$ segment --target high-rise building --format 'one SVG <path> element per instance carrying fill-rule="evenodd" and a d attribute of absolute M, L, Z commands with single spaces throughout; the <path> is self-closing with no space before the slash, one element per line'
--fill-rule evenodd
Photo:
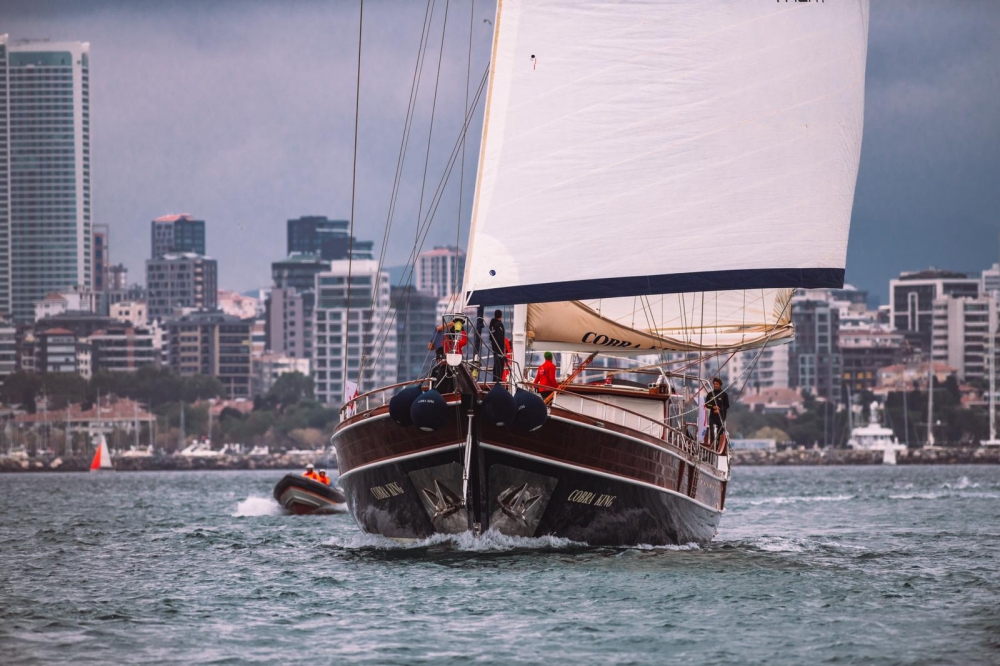
<path fill-rule="evenodd" d="M 985 295 L 993 293 L 995 298 L 1000 298 L 1000 262 L 992 265 L 989 269 L 983 271 L 981 278 L 981 293 Z"/>
<path fill-rule="evenodd" d="M 415 266 L 415 284 L 417 289 L 434 295 L 439 298 L 447 297 L 461 289 L 464 275 L 466 258 L 464 250 L 455 247 L 445 246 L 423 252 L 418 255 Z"/>
<path fill-rule="evenodd" d="M 333 261 L 329 271 L 316 275 L 317 295 L 314 311 L 314 341 L 312 371 L 317 399 L 329 404 L 340 405 L 343 401 L 343 390 L 347 380 L 359 385 L 362 391 L 395 383 L 397 376 L 397 345 L 394 312 L 390 303 L 389 274 L 379 270 L 376 260 L 362 261 Z M 347 278 L 350 271 L 350 286 Z"/>
<path fill-rule="evenodd" d="M 206 255 L 206 247 L 205 224 L 204 220 L 196 220 L 188 213 L 164 215 L 155 219 L 151 222 L 151 258 L 156 259 L 168 254 L 174 254 L 193 253 L 199 255 Z"/>
<path fill-rule="evenodd" d="M 244 320 L 219 312 L 202 311 L 188 314 L 167 321 L 165 325 L 168 332 L 168 355 L 170 367 L 180 375 L 206 374 L 218 378 L 225 388 L 227 399 L 250 398 L 252 371 L 251 356 L 252 320 Z"/>
<path fill-rule="evenodd" d="M 839 308 L 830 300 L 805 296 L 796 296 L 792 302 L 792 320 L 796 335 L 789 345 L 789 387 L 805 390 L 820 398 L 833 402 L 839 402 L 841 397 L 841 357 L 837 344 L 839 329 Z"/>
<path fill-rule="evenodd" d="M 980 279 L 970 278 L 962 273 L 932 269 L 917 272 L 903 273 L 897 278 L 890 281 L 890 307 L 893 329 L 902 332 L 911 346 L 926 355 L 931 348 L 932 330 L 934 314 L 934 300 L 941 296 L 974 297 L 979 295 Z"/>
<path fill-rule="evenodd" d="M 93 224 L 93 231 L 92 253 L 93 289 L 94 293 L 104 291 L 107 287 L 107 271 L 110 258 L 109 254 L 110 250 L 109 245 L 109 227 L 105 224 Z"/>
<path fill-rule="evenodd" d="M 838 346 L 842 360 L 843 382 L 848 385 L 855 395 L 864 390 L 873 390 L 878 386 L 878 369 L 902 362 L 907 350 L 902 333 L 889 331 L 887 327 L 872 325 L 867 327 L 855 326 L 847 327 L 841 326 L 838 335 Z"/>
<path fill-rule="evenodd" d="M 436 314 L 438 299 L 432 295 L 422 292 L 411 286 L 391 287 L 391 306 L 396 312 L 396 327 L 398 358 L 397 375 L 399 382 L 418 378 L 431 367 L 431 363 L 435 360 L 434 350 L 428 350 L 428 344 L 431 340 L 434 329 L 440 322 Z"/>
<path fill-rule="evenodd" d="M 154 345 L 153 334 L 147 329 L 135 327 L 129 324 L 121 324 L 117 324 L 95 332 L 88 339 L 91 349 L 91 369 L 93 373 L 106 372 L 134 372 L 144 365 L 159 365 L 159 352 Z"/>
<path fill-rule="evenodd" d="M 331 262 L 312 254 L 292 253 L 285 259 L 272 263 L 273 288 L 265 305 L 267 326 L 267 348 L 272 352 L 295 358 L 311 358 L 312 348 L 313 309 L 315 301 L 315 275 L 329 269 Z"/>
<path fill-rule="evenodd" d="M 768 346 L 762 349 L 753 349 L 736 354 L 732 361 L 728 382 L 734 382 L 738 386 L 745 386 L 748 393 L 755 393 L 765 389 L 787 389 L 789 385 L 789 370 L 790 344 L 779 344 Z"/>
<path fill-rule="evenodd" d="M 17 331 L 15 327 L 7 325 L 0 325 L 0 379 L 1 379 L 17 371 Z"/>
<path fill-rule="evenodd" d="M 128 278 L 128 270 L 123 264 L 107 265 L 106 274 L 106 290 L 123 290 L 127 288 Z"/>
<path fill-rule="evenodd" d="M 353 258 L 357 260 L 373 260 L 373 242 L 354 240 L 353 247 L 349 230 L 350 224 L 348 220 L 332 220 L 322 216 L 305 216 L 287 221 L 287 253 L 290 255 L 294 253 L 309 254 L 328 261 Z"/>
<path fill-rule="evenodd" d="M 0 312 L 19 322 L 32 322 L 35 304 L 50 293 L 76 286 L 92 286 L 90 148 L 89 44 L 85 42 L 10 42 L 7 35 L 0 35 Z"/>
<path fill-rule="evenodd" d="M 958 378 L 963 381 L 988 381 L 990 341 L 988 335 L 998 336 L 998 307 L 996 299 L 986 296 L 963 298 L 943 296 L 934 300 L 933 335 L 933 361 L 945 364 L 955 369 Z M 995 337 L 994 349 L 1000 353 L 1000 337 Z"/>
<path fill-rule="evenodd" d="M 175 309 L 181 307 L 214 310 L 217 305 L 217 263 L 215 259 L 193 253 L 167 254 L 155 259 L 146 260 L 148 316 L 150 320 L 171 317 Z"/>

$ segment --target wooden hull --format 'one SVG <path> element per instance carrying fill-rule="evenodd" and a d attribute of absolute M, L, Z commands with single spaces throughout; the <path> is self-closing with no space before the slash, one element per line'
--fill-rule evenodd
<path fill-rule="evenodd" d="M 352 515 L 364 531 L 402 539 L 422 539 L 434 534 L 493 529 L 511 536 L 533 537 L 551 535 L 596 545 L 675 544 L 708 542 L 716 532 L 725 499 L 725 481 L 708 473 L 708 469 L 665 449 L 656 438 L 594 422 L 556 406 L 546 424 L 534 433 L 519 433 L 507 428 L 479 426 L 471 450 L 469 506 L 461 502 L 466 434 L 466 411 L 455 402 L 447 425 L 432 434 L 394 424 L 383 407 L 340 424 L 334 438 L 340 466 L 340 480 Z"/>

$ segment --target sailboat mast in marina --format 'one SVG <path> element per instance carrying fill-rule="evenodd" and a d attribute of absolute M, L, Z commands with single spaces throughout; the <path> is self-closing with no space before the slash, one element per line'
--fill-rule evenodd
<path fill-rule="evenodd" d="M 467 306 L 513 308 L 511 377 L 504 383 L 484 372 L 481 319 L 464 325 L 471 342 L 463 354 L 452 351 L 428 376 L 362 394 L 345 405 L 333 438 L 349 508 L 363 530 L 395 538 L 424 538 L 436 533 L 496 531 L 517 536 L 553 535 L 594 544 L 660 544 L 710 541 L 723 514 L 732 461 L 725 429 L 699 437 L 697 425 L 712 380 L 689 360 L 725 363 L 735 352 L 750 352 L 792 339 L 790 302 L 795 288 L 842 287 L 862 134 L 869 3 L 678 2 L 600 3 L 583 0 L 502 1 L 498 5 L 464 285 Z M 648 385 L 562 383 L 543 399 L 536 393 L 527 364 L 532 352 L 635 357 L 658 366 L 661 380 Z M 727 390 L 736 398 L 748 376 L 730 376 Z"/>

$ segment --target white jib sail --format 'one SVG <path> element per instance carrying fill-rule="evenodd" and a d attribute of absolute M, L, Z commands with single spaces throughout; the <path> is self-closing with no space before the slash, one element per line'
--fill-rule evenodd
<path fill-rule="evenodd" d="M 99 449 L 100 461 L 100 468 L 104 469 L 108 469 L 112 467 L 111 458 L 107 442 L 104 436 L 100 435 Z"/>
<path fill-rule="evenodd" d="M 785 288 L 841 285 L 861 145 L 868 20 L 868 0 L 791 3 L 760 0 L 672 1 L 607 3 L 581 0 L 501 0 L 499 10 L 465 280 L 469 303 L 481 305 L 567 301 L 603 301 L 603 311 L 635 309 L 632 297 L 610 306 L 612 298 L 748 290 L 774 302 Z M 728 322 L 711 318 L 719 297 L 711 297 L 690 317 L 691 299 L 675 307 L 688 323 L 721 335 Z M 764 313 L 776 311 L 762 301 Z"/>

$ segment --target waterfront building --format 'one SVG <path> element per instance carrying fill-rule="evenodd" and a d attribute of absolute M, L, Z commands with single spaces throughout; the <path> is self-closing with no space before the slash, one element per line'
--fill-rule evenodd
<path fill-rule="evenodd" d="M 156 259 L 168 254 L 182 254 L 191 253 L 199 255 L 206 255 L 206 244 L 205 221 L 195 219 L 187 213 L 165 215 L 154 219 L 151 223 L 151 258 Z"/>
<path fill-rule="evenodd" d="M 435 359 L 434 351 L 427 348 L 435 328 L 440 322 L 437 315 L 438 298 L 426 292 L 422 292 L 411 286 L 392 286 L 390 292 L 391 307 L 397 312 L 395 321 L 398 353 L 397 372 L 398 381 L 405 381 L 418 378 L 429 370 Z"/>
<path fill-rule="evenodd" d="M 327 261 L 349 259 L 352 255 L 355 260 L 373 260 L 373 242 L 354 239 L 352 246 L 348 220 L 332 220 L 324 216 L 304 216 L 299 218 L 287 220 L 287 252 L 290 256 L 294 253 L 311 255 Z"/>
<path fill-rule="evenodd" d="M 92 376 L 93 368 L 93 347 L 88 341 L 82 340 L 78 340 L 76 344 L 76 373 L 82 377 L 89 380 Z"/>
<path fill-rule="evenodd" d="M 86 288 L 92 286 L 90 152 L 89 48 L 87 42 L 10 41 L 7 35 L 0 35 L 0 214 L 0 314 L 12 316 L 15 322 L 31 322 L 34 318 L 34 305 L 48 294 L 77 285 Z"/>
<path fill-rule="evenodd" d="M 934 300 L 942 296 L 975 297 L 979 295 L 980 279 L 970 278 L 963 273 L 933 269 L 923 271 L 903 273 L 899 277 L 890 281 L 890 307 L 893 329 L 903 333 L 912 348 L 918 349 L 926 355 L 931 347 L 934 312 Z"/>
<path fill-rule="evenodd" d="M 415 285 L 418 290 L 431 294 L 439 298 L 443 298 L 458 291 L 461 287 L 464 275 L 466 258 L 464 250 L 451 246 L 440 246 L 419 254 L 415 263 Z"/>
<path fill-rule="evenodd" d="M 1000 337 L 998 333 L 998 308 L 996 299 L 986 296 L 967 298 L 944 296 L 934 299 L 932 351 L 934 361 L 955 368 L 958 380 L 988 383 L 990 342 L 989 335 L 994 335 L 994 349 L 1000 352 Z"/>
<path fill-rule="evenodd" d="M 128 270 L 123 264 L 107 265 L 106 272 L 106 284 L 105 288 L 109 290 L 123 290 L 127 288 L 128 278 Z"/>
<path fill-rule="evenodd" d="M 217 307 L 217 263 L 215 259 L 190 252 L 180 254 L 166 254 L 158 258 L 146 260 L 148 317 L 152 319 L 170 317 L 176 307 L 213 310 Z"/>
<path fill-rule="evenodd" d="M 217 297 L 218 309 L 228 314 L 243 319 L 251 319 L 257 317 L 262 311 L 261 303 L 257 298 L 245 295 L 235 291 L 219 289 Z"/>
<path fill-rule="evenodd" d="M 762 349 L 748 350 L 736 354 L 730 364 L 730 373 L 728 377 L 728 382 L 735 382 L 738 387 L 745 384 L 747 393 L 757 393 L 763 390 L 780 389 L 788 389 L 790 380 L 789 364 L 790 358 L 790 344 L 779 344 L 765 347 Z"/>
<path fill-rule="evenodd" d="M 809 295 L 796 295 L 792 303 L 792 320 L 795 330 L 795 338 L 789 343 L 789 387 L 811 392 L 816 397 L 832 402 L 839 402 L 841 389 L 841 358 L 837 345 L 837 337 L 839 333 L 839 308 L 831 300 Z"/>
<path fill-rule="evenodd" d="M 981 277 L 981 293 L 984 295 L 993 294 L 995 298 L 1000 298 L 1000 263 L 995 263 L 990 268 L 983 271 Z"/>
<path fill-rule="evenodd" d="M 67 329 L 73 333 L 76 338 L 80 339 L 87 338 L 95 332 L 113 325 L 115 322 L 109 317 L 86 311 L 75 311 L 71 310 L 42 319 L 36 322 L 34 329 L 38 331 L 55 328 Z"/>
<path fill-rule="evenodd" d="M 17 331 L 15 327 L 5 324 L 0 324 L 0 379 L 16 372 L 18 368 L 17 357 Z"/>
<path fill-rule="evenodd" d="M 854 325 L 845 327 L 842 321 L 838 336 L 838 346 L 842 361 L 843 379 L 855 396 L 863 390 L 873 391 L 877 386 L 879 369 L 902 362 L 907 350 L 903 334 L 874 324 L 867 326 Z"/>
<path fill-rule="evenodd" d="M 133 400 L 109 396 L 92 405 L 90 409 L 84 410 L 79 403 L 70 404 L 64 409 L 57 412 L 40 412 L 32 414 L 20 414 L 14 417 L 15 426 L 32 429 L 67 428 L 72 432 L 82 432 L 90 436 L 99 432 L 108 435 L 117 430 L 133 433 L 142 427 L 153 428 L 157 416 L 149 412 L 139 403 Z"/>
<path fill-rule="evenodd" d="M 257 358 L 263 355 L 267 351 L 266 338 L 267 323 L 265 317 L 254 318 L 251 333 L 251 352 L 253 357 Z"/>
<path fill-rule="evenodd" d="M 886 396 L 889 392 L 912 391 L 927 391 L 930 368 L 928 362 L 910 362 L 879 368 L 877 386 L 874 392 L 880 396 Z M 950 377 L 956 375 L 956 369 L 943 363 L 933 362 L 933 371 L 936 384 L 942 384 Z"/>
<path fill-rule="evenodd" d="M 309 376 L 310 372 L 310 360 L 306 358 L 295 358 L 279 354 L 267 353 L 253 359 L 254 377 L 253 396 L 266 394 L 280 375 L 296 372 Z"/>
<path fill-rule="evenodd" d="M 134 372 L 144 365 L 159 365 L 159 351 L 154 345 L 153 333 L 149 329 L 135 327 L 130 324 L 120 324 L 116 324 L 95 332 L 87 338 L 91 349 L 92 358 L 91 365 L 94 373 L 103 372 Z"/>
<path fill-rule="evenodd" d="M 77 359 L 77 337 L 73 331 L 63 328 L 50 328 L 52 329 L 41 330 L 36 333 L 37 344 L 35 350 L 37 355 L 36 364 L 37 371 L 41 373 L 76 373 L 78 368 Z"/>
<path fill-rule="evenodd" d="M 330 269 L 330 262 L 314 254 L 292 253 L 285 259 L 272 263 L 272 275 L 273 287 L 265 305 L 267 328 L 267 350 L 295 358 L 312 358 L 313 309 L 315 301 L 315 275 Z"/>
<path fill-rule="evenodd" d="M 395 383 L 397 379 L 397 345 L 394 313 L 390 299 L 389 273 L 379 270 L 376 260 L 360 261 L 333 261 L 330 270 L 316 275 L 316 304 L 314 310 L 314 336 L 312 371 L 317 399 L 332 406 L 343 403 L 345 381 L 359 384 L 361 391 Z M 348 314 L 348 297 L 351 309 Z M 364 358 L 364 370 L 360 369 Z"/>
<path fill-rule="evenodd" d="M 142 327 L 146 326 L 148 319 L 148 313 L 147 304 L 143 301 L 122 301 L 109 306 L 109 316 L 119 322 L 126 323 Z"/>
<path fill-rule="evenodd" d="M 50 293 L 42 300 L 35 304 L 35 322 L 39 320 L 68 311 L 89 312 L 98 312 L 99 295 L 93 291 L 75 287 L 66 291 Z"/>
<path fill-rule="evenodd" d="M 226 397 L 230 399 L 250 397 L 252 372 L 251 357 L 251 336 L 252 320 L 244 320 L 216 311 L 197 311 L 166 321 L 164 325 L 167 331 L 169 365 L 176 373 L 187 376 L 201 374 L 210 375 L 219 379 L 226 391 Z"/>

